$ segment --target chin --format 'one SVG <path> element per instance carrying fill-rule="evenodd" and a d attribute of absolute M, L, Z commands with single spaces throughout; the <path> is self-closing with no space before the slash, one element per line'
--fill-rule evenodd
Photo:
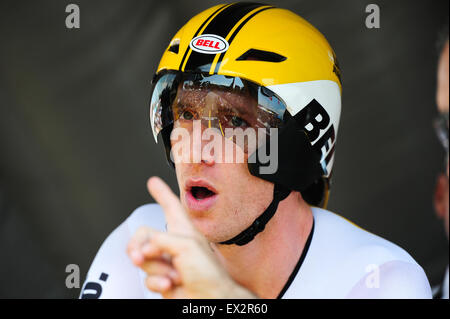
<path fill-rule="evenodd" d="M 193 217 L 191 214 L 192 221 L 197 230 L 204 235 L 207 240 L 211 242 L 217 243 L 229 239 L 222 229 L 221 229 L 224 225 L 215 221 L 211 219 L 206 216 L 200 217 Z"/>

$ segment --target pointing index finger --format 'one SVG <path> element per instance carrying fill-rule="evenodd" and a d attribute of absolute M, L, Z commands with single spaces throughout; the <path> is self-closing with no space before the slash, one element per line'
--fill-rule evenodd
<path fill-rule="evenodd" d="M 164 211 L 169 231 L 187 235 L 193 235 L 197 232 L 185 211 L 178 197 L 174 194 L 170 188 L 163 180 L 158 177 L 152 177 L 148 180 L 147 185 L 148 189 L 152 197 L 160 204 Z"/>

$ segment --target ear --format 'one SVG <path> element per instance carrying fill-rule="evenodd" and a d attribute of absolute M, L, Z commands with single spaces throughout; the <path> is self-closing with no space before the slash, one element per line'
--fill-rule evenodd
<path fill-rule="evenodd" d="M 437 181 L 434 194 L 434 203 L 435 209 L 437 216 L 441 219 L 443 219 L 446 214 L 448 209 L 449 193 L 449 186 L 448 177 L 444 174 L 440 174 L 437 179 Z"/>

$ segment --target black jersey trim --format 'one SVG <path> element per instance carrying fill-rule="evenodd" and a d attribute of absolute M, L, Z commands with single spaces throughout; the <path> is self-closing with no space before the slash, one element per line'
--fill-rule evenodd
<path fill-rule="evenodd" d="M 292 283 L 296 277 L 301 267 L 308 252 L 313 236 L 315 224 L 315 222 L 313 218 L 313 223 L 311 231 L 305 244 L 305 246 L 299 259 L 299 260 L 296 265 L 288 280 L 284 286 L 280 293 L 277 297 L 277 299 L 281 299 Z"/>

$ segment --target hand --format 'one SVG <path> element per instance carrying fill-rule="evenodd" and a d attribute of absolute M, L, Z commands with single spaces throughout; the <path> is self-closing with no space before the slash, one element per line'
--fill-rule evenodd
<path fill-rule="evenodd" d="M 203 235 L 196 230 L 184 209 L 179 199 L 160 178 L 152 177 L 147 184 L 148 189 L 153 198 L 160 204 L 164 211 L 166 217 L 168 232 L 160 232 L 147 227 L 141 227 L 132 238 L 129 243 L 127 252 L 133 263 L 147 273 L 146 286 L 151 290 L 162 294 L 163 298 L 187 298 L 191 299 L 198 298 L 255 298 L 257 297 L 235 282 L 226 271 L 215 256 L 209 243 Z"/>

